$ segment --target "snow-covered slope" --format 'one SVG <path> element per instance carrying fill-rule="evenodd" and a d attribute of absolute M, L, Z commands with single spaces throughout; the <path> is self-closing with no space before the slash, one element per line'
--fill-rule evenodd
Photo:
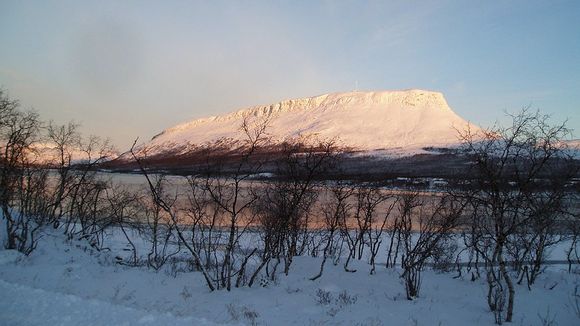
<path fill-rule="evenodd" d="M 79 147 L 70 147 L 66 149 L 65 160 L 70 160 L 72 164 L 85 164 L 97 161 L 102 162 L 114 159 L 120 155 L 115 150 L 108 146 L 103 149 L 94 149 L 89 153 Z M 60 164 L 61 159 L 59 150 L 55 144 L 48 142 L 41 142 L 37 143 L 33 143 L 30 151 L 26 152 L 30 161 L 39 164 L 47 164 L 51 165 L 56 164 L 56 165 Z"/>
<path fill-rule="evenodd" d="M 240 127 L 245 118 L 270 121 L 267 132 L 274 142 L 300 137 L 322 139 L 335 139 L 340 145 L 357 150 L 370 150 L 400 148 L 413 149 L 429 146 L 444 146 L 457 143 L 457 130 L 464 130 L 468 123 L 451 110 L 441 93 L 416 89 L 399 91 L 352 92 L 327 94 L 308 98 L 286 100 L 275 104 L 251 107 L 229 114 L 190 121 L 165 130 L 145 145 L 149 155 L 167 152 L 186 152 L 194 146 L 209 144 L 221 139 L 228 139 L 234 141 L 244 139 L 245 135 L 241 132 Z"/>

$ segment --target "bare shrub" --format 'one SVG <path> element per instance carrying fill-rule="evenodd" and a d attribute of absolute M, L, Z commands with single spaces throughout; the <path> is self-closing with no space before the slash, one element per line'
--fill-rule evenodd
<path fill-rule="evenodd" d="M 259 215 L 260 230 L 262 234 L 263 250 L 260 264 L 250 279 L 249 285 L 251 286 L 260 271 L 265 267 L 267 275 L 274 279 L 278 264 L 283 262 L 284 274 L 288 274 L 294 257 L 303 254 L 309 244 L 315 244 L 311 251 L 315 256 L 321 241 L 311 238 L 310 225 L 310 212 L 317 199 L 319 191 L 318 186 L 320 177 L 331 164 L 335 156 L 334 142 L 330 141 L 309 145 L 301 143 L 284 143 L 282 151 L 283 157 L 276 161 L 276 174 L 280 176 L 281 180 L 267 184 L 260 194 L 261 198 L 257 204 L 257 211 Z M 269 263 L 274 260 L 273 270 L 270 272 Z"/>
<path fill-rule="evenodd" d="M 445 237 L 438 243 L 435 246 L 430 260 L 431 260 L 433 265 L 433 269 L 443 272 L 448 272 L 452 270 L 458 248 L 457 239 L 452 235 L 448 237 Z"/>
<path fill-rule="evenodd" d="M 568 154 L 562 141 L 570 133 L 564 124 L 551 125 L 547 116 L 525 110 L 511 117 L 513 122 L 507 127 L 494 127 L 475 134 L 468 130 L 461 135 L 464 143 L 466 153 L 472 161 L 473 172 L 474 177 L 466 194 L 473 207 L 473 229 L 477 235 L 472 244 L 485 261 L 488 286 L 488 302 L 492 312 L 501 307 L 491 299 L 499 289 L 507 291 L 507 305 L 505 321 L 512 322 L 513 316 L 515 290 L 511 274 L 507 267 L 506 259 L 511 248 L 516 260 L 516 268 L 523 268 L 524 262 L 529 265 L 529 286 L 533 283 L 535 277 L 541 270 L 545 249 L 554 242 L 552 237 L 555 223 L 566 215 L 569 192 L 566 186 L 570 179 L 577 174 L 578 168 Z M 518 244 L 516 240 L 524 247 L 523 251 L 513 250 Z"/>
<path fill-rule="evenodd" d="M 38 193 L 38 189 L 30 188 L 36 186 L 46 186 L 46 177 L 32 169 L 31 160 L 32 146 L 38 139 L 39 130 L 41 123 L 37 114 L 31 111 L 21 111 L 18 101 L 10 99 L 4 91 L 0 89 L 0 208 L 2 212 L 2 218 L 6 232 L 6 239 L 4 245 L 5 249 L 15 249 L 29 255 L 37 245 L 36 233 L 44 223 L 44 216 L 22 214 L 28 212 L 33 213 L 31 205 L 44 205 L 43 195 Z M 45 209 L 37 206 L 34 210 Z"/>
<path fill-rule="evenodd" d="M 333 302 L 333 297 L 331 292 L 318 288 L 315 294 L 315 301 L 320 305 L 328 305 Z"/>
<path fill-rule="evenodd" d="M 580 319 L 580 287 L 579 285 L 575 285 L 574 290 L 570 297 L 570 303 L 569 305 L 574 314 Z"/>
<path fill-rule="evenodd" d="M 346 290 L 342 290 L 339 294 L 336 300 L 337 305 L 343 307 L 348 305 L 352 305 L 356 303 L 358 298 L 356 295 L 350 295 Z"/>
<path fill-rule="evenodd" d="M 144 222 L 141 226 L 142 234 L 147 242 L 151 245 L 147 254 L 147 265 L 153 269 L 158 270 L 172 257 L 179 253 L 181 249 L 179 240 L 174 231 L 175 227 L 167 213 L 155 201 L 151 195 L 139 197 L 141 218 Z M 152 180 L 157 195 L 163 197 L 165 201 L 172 206 L 177 199 L 177 194 L 170 195 L 166 190 L 167 186 L 167 181 L 165 177 L 161 175 L 155 175 Z"/>
<path fill-rule="evenodd" d="M 249 308 L 248 306 L 242 305 L 240 306 L 232 304 L 227 304 L 226 306 L 228 313 L 233 321 L 239 322 L 243 320 L 247 321 L 251 325 L 258 325 L 259 313 L 253 309 Z"/>
<path fill-rule="evenodd" d="M 57 170 L 57 175 L 54 195 L 51 213 L 49 217 L 55 228 L 59 226 L 62 218 L 66 213 L 66 207 L 65 203 L 66 199 L 70 194 L 76 182 L 72 167 L 73 162 L 73 154 L 80 146 L 81 137 L 78 131 L 79 125 L 71 121 L 66 125 L 55 125 L 52 121 L 48 124 L 47 131 L 48 142 L 53 146 L 54 158 L 54 162 L 49 163 Z M 69 220 L 69 224 L 73 222 Z"/>
<path fill-rule="evenodd" d="M 321 277 L 324 271 L 324 267 L 328 257 L 332 255 L 340 255 L 338 247 L 339 243 L 336 238 L 337 234 L 340 230 L 340 225 L 341 221 L 345 220 L 348 213 L 351 208 L 349 200 L 353 193 L 353 188 L 339 181 L 336 185 L 330 186 L 328 190 L 331 194 L 327 204 L 323 206 L 324 222 L 324 227 L 321 231 L 321 241 L 326 243 L 324 247 L 322 260 L 318 274 L 311 278 L 313 281 Z"/>
<path fill-rule="evenodd" d="M 318 305 L 330 307 L 327 311 L 328 315 L 333 317 L 341 311 L 346 307 L 354 304 L 357 302 L 357 298 L 355 295 L 351 295 L 345 290 L 341 291 L 338 296 L 334 297 L 331 292 L 318 288 L 315 295 L 315 300 Z"/>
<path fill-rule="evenodd" d="M 556 320 L 555 322 L 556 316 L 553 314 L 551 314 L 550 309 L 549 307 L 548 307 L 545 314 L 542 314 L 538 313 L 538 317 L 542 326 L 552 326 L 557 325 Z"/>
<path fill-rule="evenodd" d="M 437 255 L 441 255 L 440 251 L 448 241 L 453 241 L 451 231 L 458 226 L 462 212 L 466 204 L 453 196 L 447 195 L 441 197 L 429 196 L 423 196 L 418 192 L 412 192 L 402 195 L 399 204 L 399 221 L 395 236 L 399 239 L 402 252 L 401 265 L 403 269 L 402 277 L 405 282 L 407 299 L 412 300 L 419 295 L 421 284 L 421 273 L 424 266 L 427 261 Z"/>
<path fill-rule="evenodd" d="M 239 154 L 232 167 L 225 168 L 211 150 L 207 152 L 207 166 L 203 174 L 189 179 L 190 189 L 187 195 L 191 204 L 185 215 L 191 223 L 183 223 L 182 210 L 176 208 L 174 199 L 165 197 L 156 185 L 143 165 L 142 158 L 138 157 L 132 146 L 131 153 L 146 178 L 153 201 L 168 216 L 181 244 L 191 253 L 194 261 L 201 271 L 210 290 L 223 289 L 231 290 L 232 284 L 238 287 L 247 283 L 246 268 L 250 258 L 257 252 L 257 247 L 246 253 L 242 252 L 239 244 L 241 237 L 249 232 L 256 219 L 254 207 L 258 198 L 251 176 L 258 173 L 263 162 L 255 157 L 260 147 L 266 143 L 265 132 L 267 121 L 251 121 L 246 117 L 241 127 L 247 138 L 237 150 Z M 208 224 L 208 217 L 213 221 Z"/>
<path fill-rule="evenodd" d="M 345 271 L 354 272 L 348 266 L 351 259 L 362 259 L 365 248 L 376 249 L 371 251 L 371 262 L 372 266 L 371 273 L 374 273 L 374 260 L 381 240 L 380 236 L 385 228 L 387 220 L 394 205 L 393 203 L 384 215 L 381 222 L 377 221 L 379 214 L 379 207 L 389 198 L 381 192 L 379 187 L 372 185 L 359 185 L 353 194 L 356 199 L 356 205 L 349 214 L 345 214 L 341 224 L 341 232 L 350 252 L 344 265 Z"/>
<path fill-rule="evenodd" d="M 131 249 L 132 257 L 129 262 L 125 262 L 122 257 L 119 256 L 118 263 L 134 266 L 139 265 L 139 256 L 136 245 L 133 241 L 131 232 L 139 231 L 139 224 L 138 215 L 141 211 L 138 200 L 138 195 L 135 193 L 123 187 L 113 187 L 106 190 L 106 196 L 109 206 L 109 216 L 111 220 L 111 225 L 120 229 Z"/>
<path fill-rule="evenodd" d="M 580 253 L 578 250 L 578 243 L 580 239 L 580 213 L 573 214 L 572 212 L 569 212 L 569 217 L 566 222 L 566 230 L 568 234 L 567 240 L 571 243 L 566 252 L 566 256 L 568 264 L 568 272 L 571 273 L 572 271 L 572 265 L 575 263 L 580 265 Z M 577 193 L 577 194 L 569 200 L 575 200 L 580 203 L 580 194 Z"/>
<path fill-rule="evenodd" d="M 187 249 L 191 253 L 194 263 L 202 273 L 209 289 L 212 291 L 216 289 L 214 282 L 210 276 L 207 269 L 201 263 L 200 253 L 198 249 L 180 228 L 180 219 L 178 216 L 178 210 L 173 206 L 174 202 L 167 202 L 165 198 L 159 193 L 143 164 L 142 159 L 136 155 L 135 146 L 138 139 L 136 139 L 130 151 L 132 156 L 138 165 L 141 172 L 146 179 L 152 199 L 155 205 L 169 215 L 172 225 L 174 226 L 180 241 Z M 123 232 L 134 251 L 134 258 L 137 259 L 136 248 L 124 229 L 122 228 Z"/>

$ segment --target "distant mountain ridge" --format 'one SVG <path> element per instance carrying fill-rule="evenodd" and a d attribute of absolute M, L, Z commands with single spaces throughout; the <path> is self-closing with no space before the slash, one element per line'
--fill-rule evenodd
<path fill-rule="evenodd" d="M 339 145 L 357 151 L 370 151 L 395 149 L 412 151 L 423 147 L 452 146 L 458 143 L 458 132 L 467 129 L 469 123 L 454 112 L 448 105 L 442 93 L 425 90 L 412 89 L 399 91 L 380 91 L 364 92 L 360 91 L 328 94 L 306 98 L 286 100 L 274 104 L 255 106 L 228 114 L 189 121 L 164 130 L 138 149 L 147 152 L 147 156 L 164 155 L 181 155 L 201 146 L 206 146 L 226 140 L 235 144 L 246 137 L 240 129 L 243 119 L 269 119 L 269 125 L 266 131 L 274 143 L 297 138 L 335 139 Z M 476 126 L 470 125 L 472 129 L 479 130 Z"/>

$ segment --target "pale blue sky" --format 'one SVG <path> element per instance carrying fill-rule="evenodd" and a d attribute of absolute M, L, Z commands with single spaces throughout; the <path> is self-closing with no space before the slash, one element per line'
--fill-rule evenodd
<path fill-rule="evenodd" d="M 25 106 L 35 108 L 44 118 L 63 123 L 71 119 L 82 123 L 84 132 L 109 137 L 124 151 L 136 136 L 147 139 L 161 130 L 183 121 L 227 112 L 250 105 L 265 104 L 285 99 L 354 89 L 356 81 L 360 90 L 378 90 L 419 88 L 441 91 L 457 114 L 475 123 L 486 126 L 503 117 L 503 110 L 516 111 L 527 104 L 550 114 L 559 121 L 567 118 L 577 137 L 580 132 L 580 1 L 268 1 L 197 2 L 193 1 L 0 1 L 0 85 Z"/>

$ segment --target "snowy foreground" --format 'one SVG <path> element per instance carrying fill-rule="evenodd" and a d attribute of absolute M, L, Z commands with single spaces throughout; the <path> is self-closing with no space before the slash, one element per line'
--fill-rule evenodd
<path fill-rule="evenodd" d="M 245 325 L 491 325 L 495 321 L 485 301 L 486 289 L 485 280 L 472 281 L 466 272 L 463 278 L 454 279 L 455 273 L 440 273 L 430 270 L 424 271 L 421 296 L 414 301 L 406 300 L 404 287 L 397 271 L 378 267 L 376 275 L 368 275 L 369 265 L 362 261 L 351 265 L 359 270 L 355 273 L 347 273 L 339 266 L 327 265 L 323 277 L 314 282 L 307 279 L 318 272 L 320 260 L 315 258 L 297 257 L 288 277 L 281 275 L 277 282 L 227 291 L 209 292 L 200 273 L 179 271 L 169 264 L 158 272 L 142 267 L 126 267 L 115 263 L 115 255 L 125 255 L 122 242 L 110 239 L 111 251 L 97 252 L 80 242 L 67 243 L 60 235 L 52 234 L 41 239 L 37 250 L 27 257 L 13 251 L 0 251 L 0 325 L 211 325 L 222 324 Z M 580 284 L 580 270 L 569 274 L 564 265 L 554 265 L 544 272 L 531 292 L 525 285 L 517 286 L 514 325 L 580 325 L 573 296 L 575 286 Z M 551 257 L 558 258 L 558 253 L 554 252 Z"/>

